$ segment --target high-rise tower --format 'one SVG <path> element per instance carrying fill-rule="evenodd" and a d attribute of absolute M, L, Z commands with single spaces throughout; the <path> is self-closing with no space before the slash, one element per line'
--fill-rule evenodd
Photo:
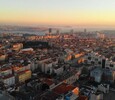
<path fill-rule="evenodd" d="M 52 28 L 49 28 L 49 33 L 47 34 L 51 35 L 52 33 Z"/>

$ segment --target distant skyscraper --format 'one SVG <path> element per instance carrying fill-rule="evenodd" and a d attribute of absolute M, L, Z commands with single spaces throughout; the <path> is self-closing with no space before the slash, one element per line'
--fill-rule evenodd
<path fill-rule="evenodd" d="M 49 28 L 49 35 L 52 34 L 52 28 Z"/>
<path fill-rule="evenodd" d="M 57 34 L 61 33 L 59 31 L 59 29 L 57 29 L 56 34 Z"/>
<path fill-rule="evenodd" d="M 71 29 L 70 32 L 72 35 L 74 33 L 73 29 Z"/>
<path fill-rule="evenodd" d="M 88 30 L 84 29 L 84 33 L 88 32 L 86 31 Z"/>

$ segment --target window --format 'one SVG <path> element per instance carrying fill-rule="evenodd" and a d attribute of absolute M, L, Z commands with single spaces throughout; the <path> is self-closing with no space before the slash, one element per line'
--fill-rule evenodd
<path fill-rule="evenodd" d="M 91 60 L 91 57 L 88 57 L 88 60 Z"/>
<path fill-rule="evenodd" d="M 99 61 L 98 64 L 101 64 L 101 61 Z"/>
<path fill-rule="evenodd" d="M 110 64 L 110 67 L 113 67 L 113 64 Z"/>
<path fill-rule="evenodd" d="M 96 61 L 98 61 L 97 57 L 95 60 Z"/>

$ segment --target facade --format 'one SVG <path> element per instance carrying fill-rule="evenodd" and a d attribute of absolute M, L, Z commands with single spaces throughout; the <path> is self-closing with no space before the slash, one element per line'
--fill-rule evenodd
<path fill-rule="evenodd" d="M 115 68 L 115 63 L 107 58 L 103 57 L 105 56 L 99 55 L 100 54 L 93 52 L 91 52 L 87 54 L 84 59 L 87 61 L 87 64 L 92 64 L 96 66 L 99 66 L 103 68 L 108 68 L 112 70 L 114 70 Z"/>
<path fill-rule="evenodd" d="M 53 67 L 53 69 L 52 69 L 55 74 L 56 72 L 56 75 L 59 75 L 63 73 L 64 69 L 63 67 Z"/>
<path fill-rule="evenodd" d="M 1 69 L 0 72 L 1 81 L 5 84 L 9 86 L 12 85 L 16 84 L 15 83 L 15 77 L 12 72 L 12 68 L 10 67 L 5 67 Z"/>
<path fill-rule="evenodd" d="M 7 85 L 10 86 L 15 84 L 15 76 L 13 75 L 7 75 L 9 76 L 5 76 L 2 78 L 2 82 Z"/>
<path fill-rule="evenodd" d="M 18 51 L 22 49 L 23 48 L 23 44 L 22 43 L 18 43 L 13 45 L 13 50 Z"/>
<path fill-rule="evenodd" d="M 40 69 L 43 70 L 45 69 L 41 67 L 44 67 L 44 63 L 47 61 L 51 60 L 51 58 L 49 57 L 44 56 L 40 57 L 40 58 L 37 62 Z"/>
<path fill-rule="evenodd" d="M 38 64 L 36 60 L 32 60 L 30 65 L 30 69 L 33 71 L 37 69 L 38 68 Z"/>
<path fill-rule="evenodd" d="M 7 93 L 3 92 L 5 91 L 0 91 L 0 100 L 15 100 L 15 98 L 11 96 Z"/>
<path fill-rule="evenodd" d="M 98 93 L 100 92 L 96 93 L 91 93 L 90 95 L 90 99 L 88 100 L 103 100 L 103 93 Z"/>
<path fill-rule="evenodd" d="M 114 82 L 115 80 L 115 71 L 110 69 L 104 69 L 103 72 L 103 80 L 107 82 Z"/>
<path fill-rule="evenodd" d="M 109 84 L 101 84 L 99 85 L 98 86 L 98 90 L 99 90 L 104 93 L 109 93 Z"/>
<path fill-rule="evenodd" d="M 52 68 L 52 64 L 53 64 L 51 60 L 44 62 L 44 66 L 42 68 L 42 72 L 47 73 L 45 74 L 50 73 L 50 69 Z"/>
<path fill-rule="evenodd" d="M 8 67 L 5 67 L 1 69 L 0 72 L 0 76 L 6 76 L 12 74 L 12 68 Z"/>
<path fill-rule="evenodd" d="M 102 72 L 101 68 L 97 68 L 93 69 L 90 73 L 90 77 L 93 77 L 95 82 L 99 82 L 100 83 L 102 78 L 103 70 Z"/>
<path fill-rule="evenodd" d="M 27 80 L 31 78 L 31 71 L 30 70 L 26 70 L 18 73 L 17 74 L 18 83 L 19 82 L 22 83 L 20 82 L 25 82 Z"/>
<path fill-rule="evenodd" d="M 0 61 L 4 61 L 7 57 L 8 56 L 4 54 L 0 54 Z"/>
<path fill-rule="evenodd" d="M 79 79 L 80 72 L 79 71 L 77 72 L 63 81 L 65 83 L 69 84 L 73 84 L 75 82 L 77 82 L 75 81 Z"/>

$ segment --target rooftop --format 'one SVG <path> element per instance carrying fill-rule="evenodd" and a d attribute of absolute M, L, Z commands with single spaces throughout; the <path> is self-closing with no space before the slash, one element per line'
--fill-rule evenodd
<path fill-rule="evenodd" d="M 60 94 L 64 94 L 68 92 L 73 90 L 75 87 L 71 85 L 65 84 L 67 83 L 63 83 L 53 89 L 54 92 Z"/>

